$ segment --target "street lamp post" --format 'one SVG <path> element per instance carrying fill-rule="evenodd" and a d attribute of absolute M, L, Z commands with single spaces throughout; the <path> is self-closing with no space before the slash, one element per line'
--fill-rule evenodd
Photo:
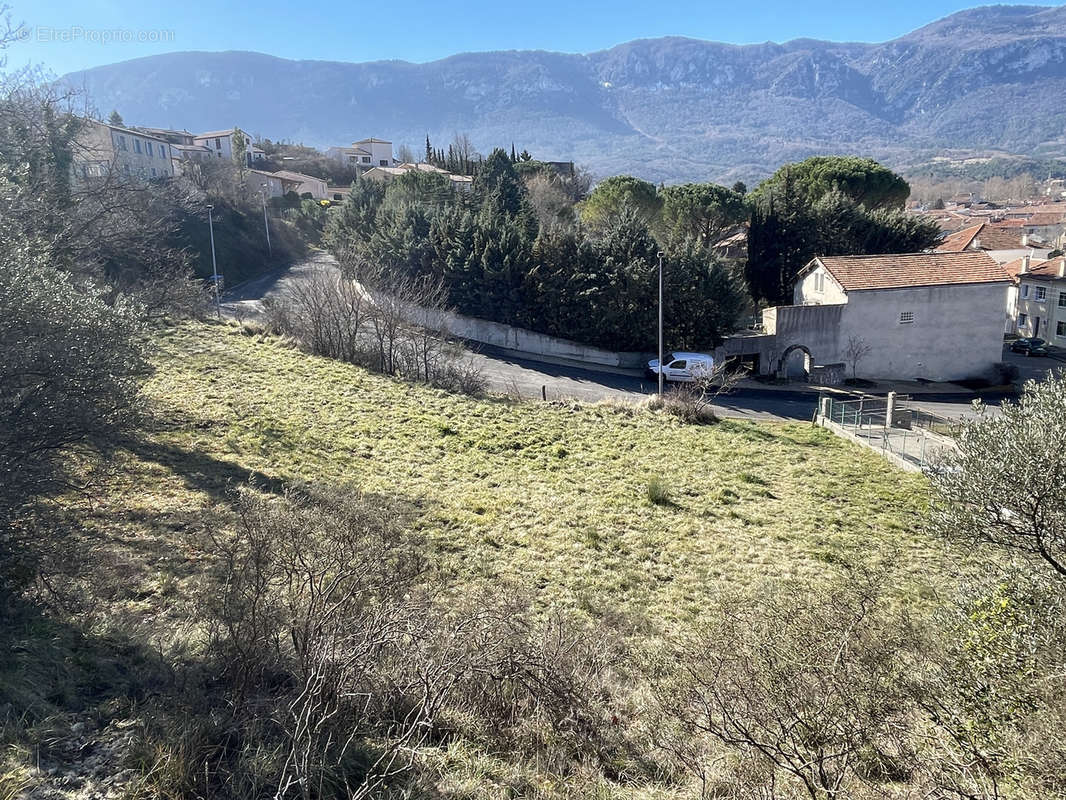
<path fill-rule="evenodd" d="M 218 276 L 214 241 L 213 234 L 213 217 L 212 215 L 213 205 L 208 205 L 207 207 L 209 218 L 209 226 L 211 249 L 213 273 L 213 279 L 216 304 L 216 312 L 219 320 L 221 320 L 221 316 L 219 286 L 219 276 Z"/>
<path fill-rule="evenodd" d="M 265 183 L 261 184 L 263 203 L 264 225 L 268 247 L 268 253 L 271 258 L 272 256 L 272 250 L 270 238 L 267 211 L 267 189 L 268 185 Z"/>
<path fill-rule="evenodd" d="M 664 388 L 663 339 L 663 254 L 660 250 L 658 254 L 658 367 L 658 393 L 661 399 Z"/>

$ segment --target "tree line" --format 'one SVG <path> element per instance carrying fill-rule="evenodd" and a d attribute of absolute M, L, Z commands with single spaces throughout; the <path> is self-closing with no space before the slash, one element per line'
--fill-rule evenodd
<path fill-rule="evenodd" d="M 662 254 L 665 278 L 665 335 L 672 348 L 713 349 L 758 305 L 790 304 L 792 276 L 814 255 L 912 252 L 934 246 L 941 234 L 934 224 L 909 216 L 901 209 L 910 189 L 900 177 L 875 162 L 860 158 L 822 157 L 783 167 L 749 194 L 741 183 L 730 188 L 710 183 L 659 187 L 630 175 L 606 178 L 589 193 L 578 176 L 568 175 L 513 149 L 511 154 L 500 148 L 478 163 L 471 192 L 456 192 L 447 177 L 414 170 L 385 184 L 356 180 L 342 209 L 328 223 L 325 240 L 350 272 L 438 279 L 448 288 L 450 303 L 462 313 L 616 350 L 651 351 L 655 342 L 658 263 Z M 427 139 L 427 161 L 462 169 L 469 164 L 467 152 L 436 152 Z M 719 243 L 738 233 L 747 238 L 747 258 L 725 258 Z"/>

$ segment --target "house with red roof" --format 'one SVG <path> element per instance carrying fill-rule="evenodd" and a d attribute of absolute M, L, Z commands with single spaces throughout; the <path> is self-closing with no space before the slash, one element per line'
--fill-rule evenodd
<path fill-rule="evenodd" d="M 772 364 L 761 364 L 762 371 L 782 375 L 809 372 L 815 367 L 840 363 L 860 377 L 881 379 L 949 381 L 980 376 L 1001 360 L 1007 291 L 1012 281 L 1002 266 L 985 250 L 964 249 L 957 252 L 943 252 L 813 258 L 798 274 L 794 287 L 793 305 L 770 308 L 763 312 L 763 330 L 774 337 Z M 859 350 L 865 351 L 860 360 L 854 357 Z"/>
<path fill-rule="evenodd" d="M 1025 255 L 1029 255 L 1034 258 L 1046 258 L 1052 249 L 1036 236 L 1025 231 L 1023 227 L 1005 226 L 1001 223 L 982 222 L 967 227 L 946 236 L 935 250 L 941 253 L 957 253 L 969 251 L 985 251 L 1001 264 L 1015 260 Z"/>

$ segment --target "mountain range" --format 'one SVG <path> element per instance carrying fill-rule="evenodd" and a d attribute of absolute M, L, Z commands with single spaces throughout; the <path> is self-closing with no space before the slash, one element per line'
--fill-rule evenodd
<path fill-rule="evenodd" d="M 785 162 L 820 153 L 866 154 L 899 168 L 944 153 L 1018 153 L 1037 156 L 1066 155 L 1066 7 L 1000 5 L 962 11 L 885 43 L 841 43 L 804 39 L 782 43 L 738 45 L 674 37 L 638 40 L 586 55 L 527 50 L 467 53 L 423 64 L 395 61 L 359 63 L 284 59 L 253 52 L 179 52 L 147 57 L 68 74 L 59 80 L 82 91 L 103 115 L 117 108 L 128 124 L 211 130 L 237 125 L 255 135 L 325 147 L 375 135 L 422 152 L 427 133 L 436 145 L 446 145 L 456 133 L 466 133 L 480 150 L 514 145 L 546 160 L 574 160 L 601 176 L 626 172 L 654 181 L 757 179 Z"/>

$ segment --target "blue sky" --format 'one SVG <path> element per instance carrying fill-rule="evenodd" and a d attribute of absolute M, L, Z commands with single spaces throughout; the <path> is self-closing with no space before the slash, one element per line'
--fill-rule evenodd
<path fill-rule="evenodd" d="M 399 4 L 329 0 L 262 0 L 231 5 L 224 0 L 187 0 L 177 4 L 157 0 L 9 0 L 14 20 L 27 23 L 29 38 L 8 50 L 9 67 L 35 64 L 57 74 L 146 55 L 179 50 L 252 50 L 284 57 L 352 61 L 399 59 L 422 62 L 465 51 L 503 49 L 542 49 L 586 53 L 636 38 L 677 35 L 737 43 L 787 40 L 800 37 L 847 41 L 885 41 L 974 4 L 947 0 L 898 0 L 892 3 L 772 0 L 742 3 L 716 0 L 539 0 L 535 3 L 503 3 L 484 0 L 418 2 Z M 383 9 L 369 16 L 364 9 Z"/>

